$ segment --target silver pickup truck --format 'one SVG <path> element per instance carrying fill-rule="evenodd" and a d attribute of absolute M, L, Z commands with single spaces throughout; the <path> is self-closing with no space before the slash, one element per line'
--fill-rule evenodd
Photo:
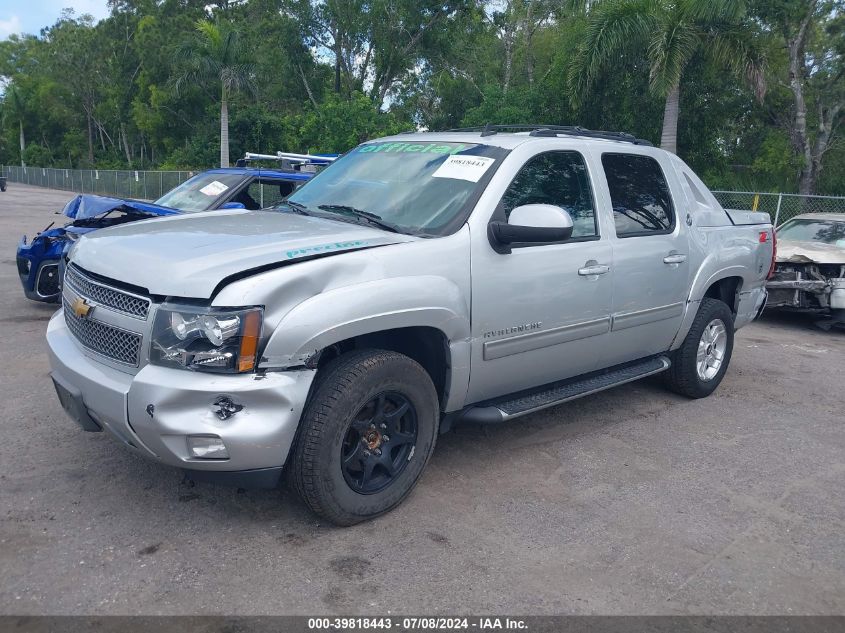
<path fill-rule="evenodd" d="M 774 253 L 772 228 L 767 215 L 725 211 L 683 160 L 628 135 L 534 125 L 515 132 L 489 126 L 483 129 L 401 135 L 364 143 L 343 156 L 277 208 L 259 211 L 236 210 L 148 220 L 82 236 L 68 256 L 61 310 L 50 321 L 47 333 L 54 385 L 64 409 L 88 431 L 107 431 L 135 453 L 188 471 L 192 478 L 225 481 L 242 486 L 276 486 L 283 471 L 309 507 L 331 522 L 346 526 L 386 512 L 408 496 L 431 456 L 438 435 L 458 423 L 495 424 L 643 377 L 663 372 L 668 388 L 695 399 L 712 394 L 729 368 L 735 332 L 762 312 Z"/>

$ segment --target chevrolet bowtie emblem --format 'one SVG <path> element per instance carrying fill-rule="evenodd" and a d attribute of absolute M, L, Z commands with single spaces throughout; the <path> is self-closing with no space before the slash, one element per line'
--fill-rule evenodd
<path fill-rule="evenodd" d="M 93 308 L 82 298 L 78 297 L 72 303 L 71 307 L 75 315 L 80 318 L 84 318 L 89 315 Z"/>

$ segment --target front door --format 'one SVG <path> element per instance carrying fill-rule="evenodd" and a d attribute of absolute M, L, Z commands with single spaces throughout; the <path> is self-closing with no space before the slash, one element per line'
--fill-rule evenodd
<path fill-rule="evenodd" d="M 496 253 L 485 237 L 472 236 L 472 360 L 468 402 L 476 402 L 591 371 L 600 365 L 602 347 L 610 328 L 612 275 L 611 265 L 612 249 L 609 236 L 601 235 L 589 174 L 583 156 L 575 151 L 553 151 L 537 154 L 525 163 L 504 194 L 497 210 L 498 219 L 506 219 L 516 206 L 534 203 L 550 204 L 563 208 L 572 216 L 575 227 L 572 238 L 564 243 L 519 247 L 506 254 Z"/>
<path fill-rule="evenodd" d="M 677 219 L 685 216 L 674 204 L 666 178 L 658 161 L 648 155 L 628 153 L 604 153 L 601 158 L 611 202 L 616 234 L 613 242 L 613 319 L 605 365 L 611 365 L 667 351 L 680 327 L 684 313 L 689 286 L 688 235 L 684 224 Z"/>

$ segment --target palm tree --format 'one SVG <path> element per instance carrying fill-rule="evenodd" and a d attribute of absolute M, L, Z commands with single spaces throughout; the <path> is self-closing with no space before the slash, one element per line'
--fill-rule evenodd
<path fill-rule="evenodd" d="M 187 84 L 213 85 L 220 88 L 220 167 L 229 167 L 228 103 L 230 95 L 238 91 L 255 92 L 254 67 L 246 58 L 246 53 L 238 33 L 230 24 L 224 22 L 216 23 L 209 20 L 199 20 L 196 25 L 198 38 L 180 47 L 178 56 L 182 63 L 181 72 L 174 81 L 174 87 L 177 92 Z"/>
<path fill-rule="evenodd" d="M 755 91 L 757 98 L 762 99 L 765 93 L 762 58 L 752 47 L 750 33 L 743 25 L 745 6 L 741 0 L 599 0 L 590 11 L 586 32 L 570 69 L 569 80 L 575 104 L 580 104 L 602 71 L 627 53 L 637 50 L 645 50 L 650 70 L 650 88 L 653 93 L 665 99 L 661 147 L 674 153 L 677 149 L 677 135 L 681 84 L 686 67 L 695 54 L 702 53 L 747 79 Z"/>
<path fill-rule="evenodd" d="M 26 143 L 24 129 L 24 120 L 26 117 L 26 106 L 18 88 L 13 85 L 7 89 L 4 101 L 6 108 L 6 115 L 17 121 L 19 128 L 19 141 L 21 166 L 25 168 L 25 161 L 24 156 L 26 147 Z"/>

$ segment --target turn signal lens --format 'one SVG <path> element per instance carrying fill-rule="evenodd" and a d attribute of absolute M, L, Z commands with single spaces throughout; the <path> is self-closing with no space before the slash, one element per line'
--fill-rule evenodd
<path fill-rule="evenodd" d="M 238 371 L 242 372 L 254 370 L 256 363 L 256 357 L 261 328 L 261 313 L 257 311 L 245 313 L 243 320 L 243 327 L 240 344 L 240 352 L 238 362 Z"/>

